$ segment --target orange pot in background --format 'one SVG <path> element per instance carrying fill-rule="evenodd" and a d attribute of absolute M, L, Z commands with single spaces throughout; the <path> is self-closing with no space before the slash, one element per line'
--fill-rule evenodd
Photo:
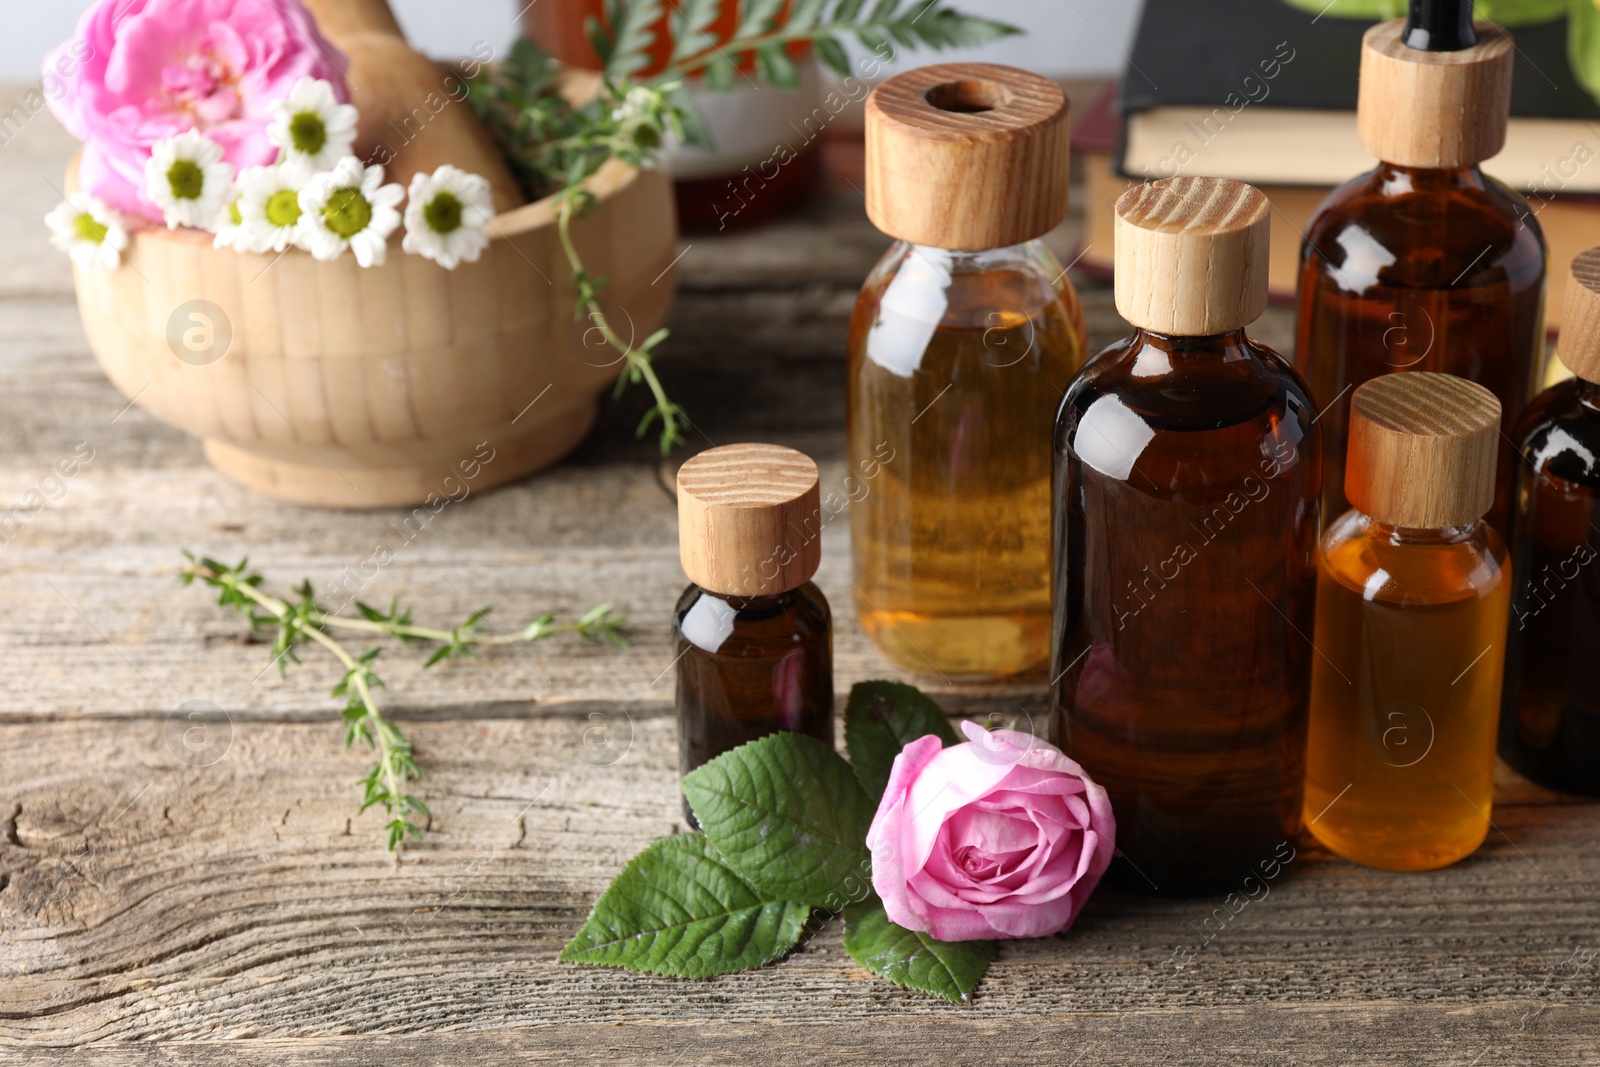
<path fill-rule="evenodd" d="M 822 175 L 820 148 L 822 128 L 832 116 L 817 106 L 821 98 L 821 75 L 808 43 L 788 48 L 801 73 L 800 89 L 793 93 L 756 83 L 752 56 L 738 56 L 741 82 L 731 93 L 710 92 L 691 79 L 689 91 L 717 146 L 714 152 L 685 147 L 671 163 L 681 228 L 707 233 L 748 226 L 782 215 L 802 204 L 816 188 Z M 584 30 L 588 18 L 604 19 L 603 0 L 545 0 L 531 5 L 523 15 L 527 35 L 565 65 L 598 70 L 602 65 Z M 655 25 L 650 64 L 636 76 L 647 77 L 664 70 L 674 45 L 668 16 Z M 731 38 L 738 23 L 740 3 L 730 0 L 708 32 L 721 43 Z M 669 9 L 677 7 L 676 0 L 668 0 Z"/>

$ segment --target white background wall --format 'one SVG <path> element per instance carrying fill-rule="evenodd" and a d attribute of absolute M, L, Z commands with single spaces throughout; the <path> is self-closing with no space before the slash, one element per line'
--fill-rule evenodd
<path fill-rule="evenodd" d="M 941 54 L 941 58 L 975 58 L 1012 63 L 1056 77 L 1105 75 L 1117 72 L 1129 47 L 1138 0 L 954 0 L 961 9 L 1025 26 L 1028 37 L 1003 41 L 969 52 Z M 528 0 L 390 0 L 414 45 L 441 58 L 466 54 L 476 41 L 488 41 L 499 50 L 512 41 L 514 18 Z M 6 31 L 0 35 L 0 81 L 15 83 L 37 80 L 40 60 L 45 51 L 69 37 L 81 12 L 89 6 L 89 0 L 2 0 Z M 931 60 L 911 54 L 908 66 Z M 559 3 L 563 0 L 533 0 L 542 3 Z"/>

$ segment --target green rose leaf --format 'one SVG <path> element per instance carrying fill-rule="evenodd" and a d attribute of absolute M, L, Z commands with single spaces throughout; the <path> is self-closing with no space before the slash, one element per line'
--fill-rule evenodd
<path fill-rule="evenodd" d="M 767 896 L 837 910 L 845 900 L 858 898 L 870 874 L 870 857 L 864 842 L 875 809 L 844 759 L 823 743 L 801 733 L 779 732 L 746 744 L 713 759 L 683 778 L 682 789 L 706 836 L 736 871 Z"/>
<path fill-rule="evenodd" d="M 846 706 L 846 745 L 857 777 L 875 803 L 881 798 L 887 784 L 894 759 L 905 745 L 928 734 L 936 734 L 946 746 L 958 743 L 960 739 L 940 706 L 914 686 L 891 681 L 870 681 L 856 684 L 851 691 Z"/>
<path fill-rule="evenodd" d="M 848 955 L 867 970 L 905 988 L 921 991 L 958 1003 L 966 1002 L 980 983 L 997 952 L 993 941 L 942 942 L 899 926 L 890 921 L 881 902 L 875 897 L 846 908 L 844 942 Z"/>
<path fill-rule="evenodd" d="M 561 961 L 622 967 L 658 975 L 698 978 L 755 968 L 781 957 L 798 942 L 810 911 L 805 905 L 778 900 L 749 886 L 723 859 L 701 832 L 668 837 L 652 844 L 629 863 L 597 901 L 585 925 L 560 954 Z"/>

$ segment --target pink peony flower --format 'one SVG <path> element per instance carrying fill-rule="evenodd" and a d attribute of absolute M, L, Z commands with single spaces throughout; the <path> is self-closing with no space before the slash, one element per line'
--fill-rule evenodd
<path fill-rule="evenodd" d="M 892 922 L 944 941 L 1048 936 L 1069 928 L 1111 861 L 1116 825 L 1107 793 L 1058 749 L 1025 733 L 961 724 L 969 740 L 943 749 L 939 737 L 930 735 L 909 743 L 898 755 L 866 841 L 872 855 L 872 882 Z"/>
<path fill-rule="evenodd" d="M 223 147 L 225 160 L 236 170 L 273 163 L 279 151 L 266 137 L 272 103 L 286 97 L 301 76 L 329 80 L 341 102 L 348 100 L 344 56 L 326 41 L 299 0 L 99 0 L 81 17 L 75 37 L 45 57 L 45 69 L 53 78 L 69 70 L 50 102 L 52 112 L 74 136 L 85 142 L 78 175 L 80 188 L 124 212 L 159 222 L 163 213 L 144 196 L 144 167 L 154 144 L 189 130 L 198 130 Z"/>

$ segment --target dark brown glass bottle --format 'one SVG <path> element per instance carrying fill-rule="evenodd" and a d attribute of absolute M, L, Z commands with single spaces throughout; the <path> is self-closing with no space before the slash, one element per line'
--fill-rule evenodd
<path fill-rule="evenodd" d="M 1304 769 L 1322 448 L 1307 389 L 1281 356 L 1247 337 L 1242 328 L 1264 310 L 1268 206 L 1259 192 L 1236 181 L 1178 178 L 1133 188 L 1117 203 L 1116 306 L 1137 332 L 1097 355 L 1065 393 L 1056 429 L 1056 728 L 1063 748 L 1108 790 L 1116 813 L 1118 856 L 1112 875 L 1131 887 L 1190 893 L 1236 882 L 1298 831 Z"/>
<path fill-rule="evenodd" d="M 1549 787 L 1600 797 L 1600 383 L 1600 249 L 1591 249 L 1575 259 L 1568 287 L 1559 355 L 1577 377 L 1550 388 L 1533 401 L 1512 433 L 1523 459 L 1517 471 L 1511 542 L 1515 590 L 1508 632 L 1506 674 L 1500 724 L 1500 754 L 1519 772 Z"/>
<path fill-rule="evenodd" d="M 1524 197 L 1482 173 L 1477 164 L 1499 151 L 1504 141 L 1513 46 L 1504 32 L 1479 23 L 1477 43 L 1458 51 L 1423 51 L 1403 44 L 1401 20 L 1372 27 L 1364 40 L 1358 117 L 1363 144 L 1383 163 L 1332 192 L 1305 231 L 1298 295 L 1295 359 L 1319 406 L 1326 447 L 1323 514 L 1331 521 L 1345 512 L 1344 471 L 1351 391 L 1376 376 L 1396 371 L 1439 371 L 1489 387 L 1501 403 L 1505 427 L 1510 427 L 1535 391 L 1543 363 L 1543 311 L 1547 251 L 1538 223 Z M 1501 451 L 1497 501 L 1488 518 L 1503 533 L 1509 504 L 1513 452 L 1507 444 Z"/>
<path fill-rule="evenodd" d="M 831 614 L 824 595 L 810 580 L 820 561 L 821 514 L 817 467 L 804 454 L 775 445 L 745 444 L 708 449 L 685 463 L 678 473 L 680 557 L 692 584 L 682 593 L 674 614 L 681 774 L 735 747 L 783 729 L 803 733 L 833 745 Z M 690 825 L 698 825 L 686 802 L 683 808 Z"/>
<path fill-rule="evenodd" d="M 809 582 L 796 589 L 773 596 L 743 598 L 723 596 L 691 584 L 679 599 L 674 617 L 678 661 L 676 698 L 680 733 L 680 771 L 685 774 L 725 751 L 779 730 L 802 732 L 831 745 L 833 740 L 832 702 L 831 614 L 821 590 Z"/>

